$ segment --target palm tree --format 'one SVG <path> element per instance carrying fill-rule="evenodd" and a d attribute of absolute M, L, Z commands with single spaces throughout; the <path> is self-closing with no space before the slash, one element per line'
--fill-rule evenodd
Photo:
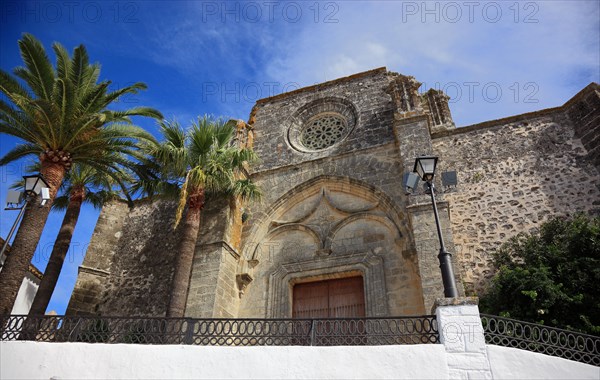
<path fill-rule="evenodd" d="M 49 303 L 59 278 L 81 210 L 83 203 L 88 203 L 99 209 L 105 202 L 119 197 L 118 193 L 113 190 L 114 184 L 114 177 L 121 177 L 119 182 L 123 183 L 130 180 L 125 172 L 116 172 L 109 169 L 101 171 L 84 164 L 75 164 L 66 176 L 62 186 L 62 195 L 55 198 L 51 209 L 59 211 L 66 210 L 65 214 L 45 271 L 29 312 L 29 316 L 40 315 L 44 314 Z"/>
<path fill-rule="evenodd" d="M 254 152 L 247 148 L 239 148 L 234 145 L 235 123 L 225 123 L 221 120 L 205 116 L 199 118 L 187 132 L 175 122 L 161 122 L 160 127 L 165 141 L 155 146 L 150 153 L 162 166 L 163 172 L 170 173 L 170 177 L 182 180 L 178 206 L 175 221 L 175 228 L 183 219 L 181 239 L 178 244 L 173 283 L 167 313 L 167 317 L 183 317 L 184 315 L 193 260 L 200 224 L 200 214 L 205 204 L 207 195 L 216 194 L 225 194 L 240 197 L 244 200 L 260 198 L 260 192 L 254 183 L 246 179 L 244 167 L 245 163 L 255 161 L 256 157 Z M 183 217 L 185 207 L 187 206 L 187 211 Z"/>
<path fill-rule="evenodd" d="M 131 124 L 131 116 L 163 117 L 158 111 L 147 107 L 137 107 L 122 111 L 108 110 L 109 106 L 125 94 L 134 94 L 147 87 L 142 82 L 114 91 L 108 91 L 109 81 L 98 82 L 100 67 L 98 63 L 90 64 L 85 47 L 81 45 L 74 49 L 72 58 L 61 44 L 53 43 L 53 49 L 56 55 L 56 70 L 52 65 L 41 43 L 30 34 L 24 34 L 19 43 L 20 52 L 25 66 L 15 68 L 13 72 L 16 78 L 0 69 L 0 91 L 9 101 L 0 100 L 0 132 L 20 138 L 24 143 L 17 146 L 0 159 L 0 167 L 32 154 L 39 158 L 41 175 L 45 178 L 50 186 L 50 201 L 43 207 L 39 207 L 32 202 L 28 204 L 12 247 L 12 253 L 6 260 L 0 275 L 0 315 L 9 313 L 43 230 L 50 208 L 65 175 L 74 163 L 79 162 L 97 168 L 118 166 L 125 163 L 125 155 L 136 155 L 136 143 L 139 139 L 152 141 L 153 137 L 142 129 Z"/>

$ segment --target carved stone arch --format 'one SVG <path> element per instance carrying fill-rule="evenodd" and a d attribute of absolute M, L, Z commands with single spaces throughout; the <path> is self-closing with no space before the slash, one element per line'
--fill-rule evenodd
<path fill-rule="evenodd" d="M 289 230 L 296 230 L 304 232 L 310 235 L 314 240 L 317 244 L 321 243 L 318 234 L 311 228 L 303 224 L 297 223 L 285 224 L 287 225 L 278 226 L 271 230 L 265 237 L 270 237 L 272 238 L 277 236 L 277 235 Z"/>
<path fill-rule="evenodd" d="M 251 265 L 255 265 L 254 261 L 258 262 L 260 258 L 259 250 L 261 250 L 261 242 L 265 240 L 270 240 L 277 237 L 279 235 L 288 231 L 299 231 L 303 232 L 307 234 L 312 238 L 314 242 L 316 247 L 321 247 L 322 243 L 321 239 L 315 231 L 309 227 L 302 224 L 296 223 L 288 224 L 276 227 L 268 232 L 262 240 L 262 241 L 256 244 L 254 250 L 250 259 Z"/>
<path fill-rule="evenodd" d="M 242 254 L 247 260 L 251 260 L 253 254 L 260 243 L 260 241 L 268 235 L 271 222 L 278 219 L 285 211 L 303 201 L 308 196 L 313 196 L 321 192 L 323 187 L 325 187 L 330 190 L 336 190 L 348 193 L 363 195 L 377 202 L 385 213 L 387 218 L 394 224 L 399 232 L 400 236 L 410 236 L 404 224 L 406 217 L 403 211 L 393 200 L 377 187 L 353 178 L 328 175 L 320 175 L 294 187 L 288 191 L 271 204 L 268 208 L 259 214 L 255 215 L 256 221 L 252 226 L 248 234 L 242 250 Z M 353 188 L 354 192 L 350 191 Z"/>
<path fill-rule="evenodd" d="M 326 238 L 324 244 L 324 250 L 331 250 L 334 241 L 337 233 L 346 226 L 356 221 L 361 220 L 369 220 L 374 221 L 383 225 L 392 233 L 396 241 L 400 240 L 402 237 L 401 231 L 398 228 L 387 216 L 383 215 L 379 215 L 368 213 L 360 213 L 356 214 L 353 214 L 339 222 L 330 232 Z"/>
<path fill-rule="evenodd" d="M 260 212 L 246 232 L 242 252 L 247 268 L 247 277 L 254 279 L 245 292 L 240 304 L 241 316 L 290 317 L 294 286 L 298 283 L 320 281 L 337 278 L 359 276 L 363 278 L 366 313 L 370 316 L 383 316 L 403 310 L 419 310 L 420 290 L 418 286 L 418 271 L 399 243 L 410 237 L 404 214 L 390 197 L 376 187 L 352 178 L 328 175 L 320 175 L 291 188 Z M 343 234 L 344 244 L 336 245 Z"/>

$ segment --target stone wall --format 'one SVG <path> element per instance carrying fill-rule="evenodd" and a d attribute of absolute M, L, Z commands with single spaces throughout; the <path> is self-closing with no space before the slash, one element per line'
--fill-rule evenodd
<path fill-rule="evenodd" d="M 600 212 L 600 176 L 595 166 L 596 157 L 592 154 L 598 149 L 588 137 L 579 138 L 584 129 L 592 133 L 600 129 L 598 119 L 593 123 L 588 121 L 600 113 L 600 103 L 597 92 L 588 88 L 574 99 L 582 98 L 582 106 L 577 102 L 566 107 L 458 129 L 452 132 L 433 136 L 433 150 L 440 158 L 439 171 L 454 170 L 458 171 L 459 185 L 443 195 L 450 205 L 450 215 L 456 253 L 455 258 L 459 264 L 463 280 L 469 294 L 476 294 L 481 292 L 492 273 L 489 262 L 492 254 L 499 245 L 518 233 L 532 231 L 553 216 L 570 214 L 580 211 L 594 214 Z M 585 128 L 574 118 L 573 109 L 587 109 L 581 113 Z M 591 98 L 597 99 L 595 105 L 591 104 Z"/>
<path fill-rule="evenodd" d="M 390 128 L 393 121 L 394 105 L 390 96 L 386 91 L 389 86 L 388 70 L 377 69 L 372 71 L 311 87 L 304 88 L 290 93 L 257 101 L 252 116 L 255 133 L 254 148 L 262 162 L 254 169 L 254 173 L 277 168 L 288 167 L 321 158 L 353 153 L 366 148 L 394 142 L 394 137 Z M 303 122 L 318 114 L 334 111 L 347 116 L 351 132 L 344 141 L 328 149 L 314 152 L 300 151 L 294 147 L 293 137 L 287 131 L 294 131 L 294 126 Z"/>
<path fill-rule="evenodd" d="M 126 203 L 118 201 L 105 204 L 102 209 L 97 222 L 83 262 L 79 269 L 78 277 L 66 313 L 68 315 L 97 314 L 107 279 L 111 274 L 110 269 L 119 241 L 123 234 L 122 230 L 128 214 L 129 209 Z"/>
<path fill-rule="evenodd" d="M 201 225 L 193 265 L 185 315 L 190 317 L 221 318 L 230 318 L 237 316 L 239 299 L 236 281 L 236 273 L 240 255 L 234 243 L 236 232 L 234 220 L 239 216 L 233 204 L 225 199 L 218 199 L 207 202 L 201 217 Z"/>
<path fill-rule="evenodd" d="M 101 315 L 121 315 L 125 309 L 128 315 L 153 316 L 164 315 L 168 303 L 172 279 L 176 244 L 178 240 L 179 230 L 173 230 L 176 206 L 176 202 L 156 201 L 137 202 L 135 207 L 129 211 L 126 221 L 120 231 L 121 238 L 115 252 L 110 270 L 110 275 L 105 285 L 105 291 L 98 310 Z"/>
<path fill-rule="evenodd" d="M 576 134 L 581 140 L 584 146 L 588 151 L 588 157 L 596 166 L 600 171 L 600 87 L 597 83 L 592 83 L 583 90 L 575 97 L 565 104 L 566 114 L 572 123 Z"/>
<path fill-rule="evenodd" d="M 134 208 L 130 210 L 125 202 L 110 203 L 104 206 L 80 271 L 73 295 L 67 311 L 68 314 L 133 315 L 146 316 L 161 316 L 166 312 L 173 272 L 174 249 L 178 235 L 178 231 L 173 230 L 173 225 L 176 203 L 157 200 L 155 201 L 137 201 Z"/>

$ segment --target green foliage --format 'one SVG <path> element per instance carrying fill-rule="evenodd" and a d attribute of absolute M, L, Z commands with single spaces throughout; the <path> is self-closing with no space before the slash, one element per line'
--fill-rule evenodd
<path fill-rule="evenodd" d="M 539 231 L 531 234 L 521 233 L 501 246 L 494 256 L 494 262 L 496 273 L 486 293 L 481 298 L 481 312 L 499 315 L 592 334 L 600 336 L 600 293 L 597 287 L 600 282 L 600 217 L 590 218 L 583 214 L 578 214 L 570 218 L 555 218 L 542 225 Z"/>
<path fill-rule="evenodd" d="M 163 118 L 159 111 L 146 107 L 136 107 L 118 111 L 111 108 L 120 97 L 129 94 L 136 94 L 147 86 L 139 82 L 115 91 L 109 91 L 110 81 L 99 81 L 100 67 L 98 63 L 91 64 L 85 47 L 81 45 L 75 48 L 71 57 L 63 46 L 57 43 L 52 45 L 56 58 L 55 68 L 40 41 L 30 34 L 25 33 L 19 43 L 19 47 L 24 66 L 15 68 L 12 74 L 0 69 L 0 132 L 22 139 L 24 143 L 17 146 L 0 158 L 0 165 L 5 165 L 21 158 L 32 155 L 43 157 L 44 152 L 62 151 L 68 153 L 74 162 L 81 162 L 91 166 L 120 164 L 122 158 L 106 156 L 110 152 L 135 156 L 138 141 L 154 141 L 153 135 L 132 124 L 131 116 Z"/>
<path fill-rule="evenodd" d="M 137 178 L 130 190 L 151 196 L 159 194 L 176 196 L 180 200 L 176 218 L 178 224 L 188 200 L 188 195 L 202 189 L 208 197 L 227 196 L 236 196 L 245 201 L 261 199 L 261 192 L 257 185 L 245 177 L 245 166 L 257 161 L 256 155 L 251 148 L 239 148 L 235 143 L 236 124 L 206 115 L 197 119 L 189 128 L 185 129 L 175 121 L 164 121 L 159 124 L 164 140 L 159 143 L 147 143 L 144 148 L 148 155 L 143 167 L 134 170 Z"/>

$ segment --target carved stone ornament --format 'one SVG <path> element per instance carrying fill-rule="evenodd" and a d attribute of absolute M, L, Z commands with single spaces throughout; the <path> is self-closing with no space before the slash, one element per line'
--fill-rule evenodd
<path fill-rule="evenodd" d="M 248 273 L 242 273 L 236 275 L 236 280 L 239 291 L 239 297 L 241 298 L 244 293 L 244 292 L 247 287 L 253 280 L 252 276 Z"/>

